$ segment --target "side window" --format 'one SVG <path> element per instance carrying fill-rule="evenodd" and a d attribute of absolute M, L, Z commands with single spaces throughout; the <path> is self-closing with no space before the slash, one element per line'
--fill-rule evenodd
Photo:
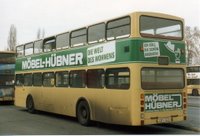
<path fill-rule="evenodd" d="M 49 72 L 47 73 L 43 73 L 43 86 L 49 87 L 53 87 L 54 85 L 55 80 L 54 79 L 54 73 L 53 72 Z"/>
<path fill-rule="evenodd" d="M 33 85 L 36 86 L 41 86 L 42 84 L 42 73 L 34 73 L 33 76 Z"/>
<path fill-rule="evenodd" d="M 129 17 L 125 17 L 110 21 L 107 24 L 107 28 L 106 33 L 107 31 L 106 35 L 107 33 L 107 40 L 112 40 L 122 38 L 129 37 L 130 35 L 131 26 L 130 17 L 128 16 Z"/>
<path fill-rule="evenodd" d="M 105 41 L 105 23 L 99 23 L 101 24 L 97 24 L 89 27 L 88 30 L 88 42 L 89 44 L 101 42 Z"/>
<path fill-rule="evenodd" d="M 25 56 L 33 54 L 33 43 L 29 43 L 24 45 L 25 51 L 24 50 Z"/>
<path fill-rule="evenodd" d="M 62 33 L 64 34 L 57 35 L 56 38 L 56 48 L 59 49 L 65 48 L 69 48 L 69 33 Z"/>
<path fill-rule="evenodd" d="M 76 30 L 71 32 L 71 46 L 74 47 L 79 46 L 83 46 L 87 41 L 87 32 L 86 28 L 81 28 L 83 29 Z"/>
<path fill-rule="evenodd" d="M 22 86 L 24 83 L 24 75 L 22 74 L 17 74 L 16 77 L 15 82 L 16 86 Z"/>
<path fill-rule="evenodd" d="M 85 70 L 77 70 L 75 71 L 71 71 L 70 74 L 70 87 L 80 88 L 84 88 L 86 85 L 86 74 Z"/>
<path fill-rule="evenodd" d="M 187 67 L 187 73 L 190 72 L 199 72 L 200 70 L 200 66 L 195 66 L 197 67 Z"/>
<path fill-rule="evenodd" d="M 24 46 L 22 45 L 17 47 L 16 46 L 17 55 L 18 57 L 23 56 L 24 56 Z"/>
<path fill-rule="evenodd" d="M 130 72 L 128 68 L 114 68 L 112 69 L 107 69 L 106 72 L 106 87 L 110 89 L 128 89 L 130 86 Z"/>
<path fill-rule="evenodd" d="M 104 70 L 102 69 L 90 69 L 92 70 L 88 70 L 87 73 L 87 84 L 88 88 L 103 88 L 104 86 L 105 78 L 104 74 Z"/>
<path fill-rule="evenodd" d="M 59 87 L 68 87 L 69 83 L 69 73 L 66 71 L 62 72 L 57 72 L 56 75 L 56 86 Z"/>
<path fill-rule="evenodd" d="M 43 44 L 44 52 L 48 52 L 56 49 L 56 42 L 55 37 L 49 37 L 51 38 L 44 39 Z"/>
<path fill-rule="evenodd" d="M 24 86 L 32 86 L 32 74 L 24 74 Z"/>
<path fill-rule="evenodd" d="M 41 40 L 37 40 L 39 41 L 35 41 L 34 44 L 34 54 L 40 53 L 43 52 L 43 48 L 42 45 L 43 41 Z"/>

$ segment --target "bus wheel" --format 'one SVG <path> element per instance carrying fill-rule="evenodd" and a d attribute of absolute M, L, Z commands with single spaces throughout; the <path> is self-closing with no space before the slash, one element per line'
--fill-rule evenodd
<path fill-rule="evenodd" d="M 198 96 L 199 94 L 197 89 L 193 89 L 192 92 L 193 97 L 194 96 Z"/>
<path fill-rule="evenodd" d="M 77 118 L 80 124 L 86 126 L 88 126 L 90 123 L 90 111 L 88 103 L 85 101 L 80 101 L 78 104 L 76 112 Z"/>
<path fill-rule="evenodd" d="M 29 113 L 34 113 L 35 112 L 34 103 L 33 99 L 31 95 L 30 94 L 27 98 L 26 103 L 26 107 Z"/>

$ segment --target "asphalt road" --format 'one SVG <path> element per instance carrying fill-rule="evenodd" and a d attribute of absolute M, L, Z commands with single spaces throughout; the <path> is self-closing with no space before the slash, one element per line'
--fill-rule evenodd
<path fill-rule="evenodd" d="M 151 125 L 139 127 L 128 126 L 114 125 L 100 123 L 96 123 L 89 127 L 85 127 L 80 125 L 75 118 L 68 117 L 60 115 L 43 112 L 40 112 L 36 114 L 29 114 L 26 110 L 16 107 L 12 105 L 0 105 L 0 135 L 53 135 L 63 135 L 82 134 L 87 135 L 91 134 L 95 135 L 99 135 L 108 134 L 106 135 L 115 134 L 200 134 L 200 116 L 199 118 L 200 110 L 200 106 L 197 105 L 200 104 L 200 99 L 193 97 L 189 97 L 189 101 L 191 101 L 187 104 L 191 106 L 188 107 L 188 120 L 183 122 L 173 123 L 175 124 L 155 125 Z"/>

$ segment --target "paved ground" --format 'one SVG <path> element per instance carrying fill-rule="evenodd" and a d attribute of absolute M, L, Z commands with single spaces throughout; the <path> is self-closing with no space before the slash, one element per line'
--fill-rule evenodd
<path fill-rule="evenodd" d="M 188 116 L 188 120 L 186 121 L 176 123 L 172 124 L 158 125 L 152 125 L 137 127 L 128 126 L 114 125 L 105 124 L 101 123 L 97 123 L 89 127 L 85 127 L 80 125 L 75 118 L 68 117 L 60 115 L 43 112 L 40 112 L 36 114 L 30 114 L 24 109 L 18 108 L 12 105 L 0 105 L 0 135 L 54 135 L 83 134 L 88 135 L 92 134 L 95 135 L 102 134 L 100 135 L 108 134 L 106 135 L 123 134 L 200 134 L 200 107 L 198 104 L 200 99 L 195 97 L 190 97 L 189 99 Z"/>

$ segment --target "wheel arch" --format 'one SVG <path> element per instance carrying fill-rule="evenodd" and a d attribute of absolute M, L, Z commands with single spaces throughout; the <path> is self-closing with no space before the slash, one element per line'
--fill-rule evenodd
<path fill-rule="evenodd" d="M 195 96 L 199 96 L 200 95 L 199 90 L 198 88 L 193 88 L 192 91 L 192 95 Z"/>
<path fill-rule="evenodd" d="M 84 97 L 80 97 L 77 101 L 76 103 L 75 112 L 76 118 L 77 116 L 77 110 L 78 104 L 82 101 L 86 101 L 89 107 L 90 113 L 90 119 L 93 120 L 93 112 L 91 107 L 91 103 L 88 99 Z"/>
<path fill-rule="evenodd" d="M 29 93 L 26 97 L 26 109 L 27 107 L 27 101 L 29 97 L 30 99 L 30 97 L 34 100 L 32 95 L 30 94 Z"/>

